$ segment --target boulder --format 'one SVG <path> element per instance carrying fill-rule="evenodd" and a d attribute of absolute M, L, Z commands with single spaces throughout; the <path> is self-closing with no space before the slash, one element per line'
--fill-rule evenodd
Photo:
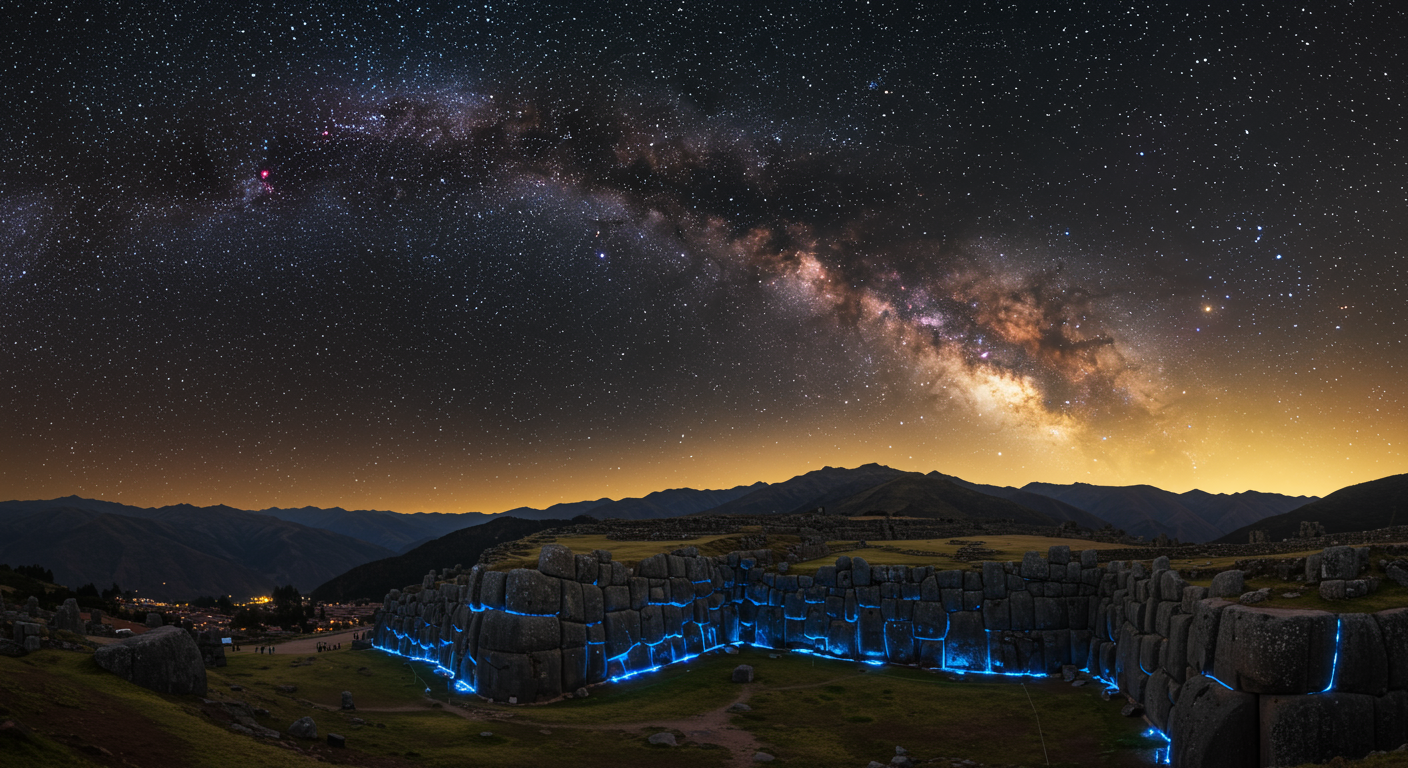
<path fill-rule="evenodd" d="M 648 737 L 648 743 L 659 746 L 676 747 L 678 743 L 673 733 L 667 731 L 657 733 Z"/>
<path fill-rule="evenodd" d="M 1396 690 L 1375 699 L 1375 749 L 1387 751 L 1396 749 L 1400 745 L 1408 742 L 1408 691 Z"/>
<path fill-rule="evenodd" d="M 1321 580 L 1341 580 L 1354 579 L 1360 571 L 1360 556 L 1356 548 L 1348 546 L 1334 546 L 1323 549 L 1321 560 L 1320 576 Z"/>
<path fill-rule="evenodd" d="M 1176 768 L 1256 768 L 1259 764 L 1259 721 L 1258 696 L 1233 690 L 1205 676 L 1198 675 L 1183 683 L 1177 703 L 1170 710 L 1167 734 L 1171 740 L 1170 763 Z"/>
<path fill-rule="evenodd" d="M 1264 695 L 1260 697 L 1260 748 L 1262 763 L 1269 766 L 1291 766 L 1309 763 L 1320 763 L 1337 756 L 1355 759 L 1361 758 L 1374 748 L 1375 740 L 1375 699 L 1371 696 L 1343 693 L 1328 693 L 1314 696 L 1274 696 Z"/>
<path fill-rule="evenodd" d="M 68 598 L 55 612 L 49 623 L 51 630 L 61 630 L 80 635 L 84 634 L 84 627 L 79 608 L 75 598 Z"/>
<path fill-rule="evenodd" d="M 1303 694 L 1325 690 L 1329 687 L 1334 666 L 1338 623 L 1336 615 L 1320 611 L 1301 611 L 1233 605 L 1222 611 L 1217 640 L 1214 673 L 1219 680 L 1241 691 L 1265 694 Z"/>
<path fill-rule="evenodd" d="M 352 711 L 356 709 L 351 692 L 349 691 L 343 691 L 341 694 L 341 709 L 343 710 Z"/>
<path fill-rule="evenodd" d="M 318 738 L 318 732 L 316 724 L 311 717 L 305 716 L 295 721 L 288 727 L 287 732 L 292 736 L 299 738 L 312 740 Z"/>
<path fill-rule="evenodd" d="M 731 678 L 734 683 L 751 683 L 754 679 L 754 670 L 752 666 L 748 665 L 739 665 L 733 670 Z"/>
<path fill-rule="evenodd" d="M 94 660 L 101 667 L 135 684 L 163 693 L 205 695 L 207 688 L 206 670 L 200 651 L 188 632 L 176 626 L 158 628 L 133 637 L 100 647 L 94 652 Z"/>
<path fill-rule="evenodd" d="M 145 618 L 145 626 L 150 629 L 154 629 L 163 626 L 163 620 L 161 614 L 154 612 L 148 612 Z"/>
<path fill-rule="evenodd" d="M 573 581 L 577 579 L 576 564 L 576 557 L 568 547 L 557 544 L 551 544 L 541 547 L 537 571 L 546 575 Z"/>
<path fill-rule="evenodd" d="M 1239 598 L 1245 591 L 1245 585 L 1244 572 L 1240 570 L 1228 570 L 1215 575 L 1212 581 L 1210 589 L 1210 596 L 1220 598 Z"/>
<path fill-rule="evenodd" d="M 328 734 L 327 739 L 327 744 L 332 747 L 337 748 L 345 748 L 346 744 L 346 740 L 344 736 L 337 734 Z"/>

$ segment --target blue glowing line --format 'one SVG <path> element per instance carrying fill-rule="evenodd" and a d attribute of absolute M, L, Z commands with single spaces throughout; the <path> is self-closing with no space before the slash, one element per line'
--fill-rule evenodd
<path fill-rule="evenodd" d="M 1225 688 L 1230 691 L 1236 690 L 1233 688 L 1214 676 L 1204 671 L 1203 675 L 1208 678 L 1212 680 Z"/>
<path fill-rule="evenodd" d="M 1334 686 L 1340 649 L 1340 643 L 1342 628 L 1342 619 L 1337 617 L 1337 626 L 1335 648 L 1332 664 L 1332 673 L 1329 683 L 1322 692 L 1328 692 L 1332 690 Z"/>

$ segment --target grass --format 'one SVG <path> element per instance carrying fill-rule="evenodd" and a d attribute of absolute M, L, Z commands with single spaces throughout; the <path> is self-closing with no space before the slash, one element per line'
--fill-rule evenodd
<path fill-rule="evenodd" d="M 931 565 L 941 569 L 969 569 L 974 564 L 953 559 L 960 546 L 949 541 L 964 541 L 983 542 L 982 547 L 997 552 L 985 559 L 1002 561 L 1021 560 L 1026 551 L 1038 551 L 1045 555 L 1050 546 L 1068 545 L 1074 553 L 1084 549 L 1101 549 L 1124 548 L 1125 545 L 1095 542 L 1082 539 L 1069 539 L 1027 535 L 1001 535 L 950 539 L 870 541 L 865 548 L 849 550 L 841 553 L 852 557 L 861 556 L 870 564 L 923 566 Z M 819 567 L 834 563 L 837 556 L 833 555 L 793 565 L 791 573 L 814 574 Z M 833 549 L 843 549 L 853 542 L 828 542 Z M 931 553 L 926 555 L 906 554 L 906 552 Z"/>
<path fill-rule="evenodd" d="M 1038 709 L 1052 762 L 1091 766 L 1143 764 L 1152 745 L 1140 737 L 1142 722 L 1119 717 L 1119 703 L 1100 700 L 1097 686 L 1074 689 L 1058 681 L 1013 682 L 974 678 L 955 683 L 943 675 L 908 668 L 871 666 L 804 655 L 745 649 L 737 655 L 714 653 L 660 671 L 592 689 L 591 697 L 526 708 L 487 704 L 472 697 L 452 696 L 428 666 L 376 651 L 315 653 L 311 664 L 292 666 L 309 656 L 232 654 L 227 667 L 209 671 L 210 699 L 241 700 L 271 712 L 260 724 L 282 731 L 301 716 L 313 716 L 321 733 L 335 732 L 348 737 L 347 751 L 299 741 L 301 752 L 235 734 L 207 714 L 196 697 L 163 696 L 129 684 L 97 668 L 88 655 L 55 651 L 38 652 L 21 659 L 0 658 L 0 715 L 16 718 L 38 732 L 32 741 L 0 740 L 0 764 L 68 767 L 101 763 L 293 766 L 324 760 L 381 766 L 539 765 L 720 767 L 729 763 L 730 751 L 690 735 L 690 730 L 742 728 L 782 761 L 798 765 L 849 766 L 892 755 L 896 743 L 921 757 L 946 756 L 1009 764 L 1044 764 L 1027 691 Z M 674 749 L 649 745 L 645 737 L 661 729 L 673 729 L 683 745 Z M 741 662 L 755 666 L 756 682 L 746 686 L 730 683 L 730 670 Z M 358 711 L 338 711 L 342 690 L 352 691 Z M 744 697 L 752 712 L 729 715 L 723 709 Z M 91 753 L 98 746 L 114 752 L 110 758 Z M 292 694 L 277 688 L 296 685 Z"/>
<path fill-rule="evenodd" d="M 1408 587 L 1399 586 L 1388 579 L 1378 564 L 1379 559 L 1395 559 L 1378 547 L 1370 547 L 1370 566 L 1366 576 L 1377 577 L 1380 581 L 1377 591 L 1367 596 L 1345 600 L 1326 600 L 1320 597 L 1317 585 L 1308 585 L 1302 581 L 1284 581 L 1275 576 L 1263 576 L 1247 579 L 1245 589 L 1249 591 L 1265 588 L 1271 588 L 1271 598 L 1255 605 L 1262 607 L 1325 611 L 1339 613 L 1371 613 L 1391 608 L 1408 607 Z M 1227 569 L 1235 567 L 1236 558 L 1215 558 L 1172 561 L 1174 567 L 1218 568 Z M 1322 551 L 1318 549 L 1280 555 L 1267 559 L 1290 560 Z M 1210 586 L 1212 577 L 1190 580 L 1191 585 Z M 1282 595 L 1299 593 L 1299 597 L 1289 598 Z"/>

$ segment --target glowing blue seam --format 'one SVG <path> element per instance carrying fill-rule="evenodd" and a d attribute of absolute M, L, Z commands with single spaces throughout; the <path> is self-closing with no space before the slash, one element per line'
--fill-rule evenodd
<path fill-rule="evenodd" d="M 1225 688 L 1229 690 L 1235 690 L 1230 686 L 1225 683 L 1211 674 L 1204 672 L 1204 676 L 1212 680 Z"/>
<path fill-rule="evenodd" d="M 559 614 L 555 613 L 545 614 L 526 613 L 514 611 L 504 608 L 506 609 L 496 609 L 508 614 L 532 617 L 548 617 L 557 618 Z"/>
<path fill-rule="evenodd" d="M 1342 619 L 1337 617 L 1337 626 L 1335 648 L 1332 664 L 1332 673 L 1329 683 L 1322 693 L 1331 691 L 1334 686 L 1340 647 L 1340 643 L 1342 628 Z"/>

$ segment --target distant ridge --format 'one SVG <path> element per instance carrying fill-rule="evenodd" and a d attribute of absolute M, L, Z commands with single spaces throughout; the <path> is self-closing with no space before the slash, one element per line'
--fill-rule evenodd
<path fill-rule="evenodd" d="M 313 589 L 312 596 L 315 600 L 330 602 L 364 599 L 381 600 L 389 590 L 404 588 L 407 584 L 418 583 L 429 570 L 442 570 L 459 564 L 467 568 L 475 564 L 483 551 L 498 544 L 516 540 L 541 531 L 579 523 L 593 522 L 592 518 L 533 520 L 504 516 L 481 525 L 454 531 L 399 555 L 359 565 Z"/>
<path fill-rule="evenodd" d="M 151 510 L 142 517 L 56 505 L 30 512 L 11 510 L 0 521 L 0 562 L 43 562 L 61 583 L 74 588 L 90 582 L 104 588 L 114 583 L 155 599 L 185 599 L 203 595 L 230 595 L 238 599 L 269 592 L 276 585 L 291 584 L 305 590 L 355 565 L 392 554 L 384 547 L 328 531 L 230 508 L 195 508 L 182 505 Z"/>
<path fill-rule="evenodd" d="M 1321 522 L 1327 534 L 1363 531 L 1408 524 L 1408 474 L 1399 474 L 1346 487 L 1286 513 L 1263 519 L 1234 531 L 1220 539 L 1219 543 L 1246 543 L 1251 530 L 1265 530 L 1272 541 L 1298 536 L 1301 521 Z"/>
<path fill-rule="evenodd" d="M 1039 494 L 1076 506 L 1129 533 L 1152 539 L 1161 534 L 1187 542 L 1209 542 L 1220 538 L 1239 526 L 1288 511 L 1314 500 L 1316 497 L 1296 497 L 1267 493 L 1211 494 L 1198 490 L 1178 494 L 1149 485 L 1105 486 L 1077 483 L 1066 485 L 1033 482 L 1023 486 L 1020 490 Z"/>

